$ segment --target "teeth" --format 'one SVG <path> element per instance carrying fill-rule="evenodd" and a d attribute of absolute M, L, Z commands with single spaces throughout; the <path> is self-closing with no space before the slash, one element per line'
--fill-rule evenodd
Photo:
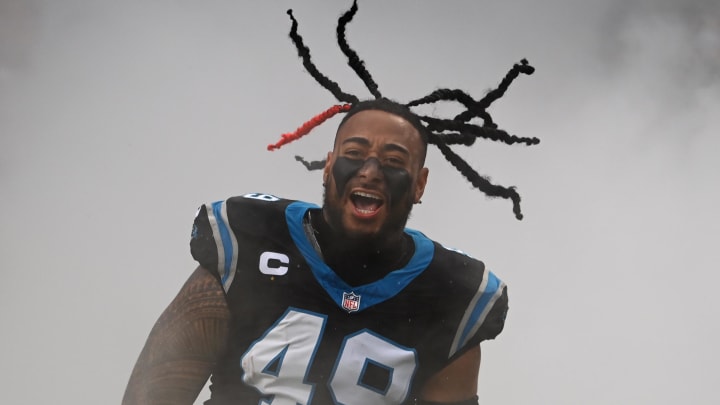
<path fill-rule="evenodd" d="M 381 200 L 381 198 L 375 195 L 366 193 L 364 192 L 354 192 L 353 194 L 360 197 L 369 198 L 377 200 Z"/>

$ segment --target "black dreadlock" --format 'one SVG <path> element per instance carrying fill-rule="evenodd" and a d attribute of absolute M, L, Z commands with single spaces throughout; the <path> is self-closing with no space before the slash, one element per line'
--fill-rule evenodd
<path fill-rule="evenodd" d="M 311 60 L 309 49 L 304 45 L 302 37 L 298 33 L 298 23 L 292 14 L 292 10 L 288 10 L 292 23 L 290 36 L 306 69 L 317 82 L 332 93 L 338 101 L 348 103 L 350 106 L 338 106 L 332 110 L 332 115 L 338 112 L 347 112 L 340 126 L 357 112 L 369 109 L 378 109 L 398 115 L 409 121 L 419 132 L 425 144 L 436 145 L 445 158 L 474 186 L 490 197 L 500 197 L 512 200 L 513 210 L 517 219 L 523 219 L 520 207 L 520 197 L 514 187 L 506 187 L 494 184 L 486 177 L 479 174 L 447 145 L 472 145 L 478 137 L 501 142 L 510 145 L 518 143 L 534 145 L 540 142 L 537 137 L 528 138 L 512 135 L 498 127 L 487 110 L 492 103 L 503 96 L 511 84 L 521 73 L 529 75 L 535 71 L 525 58 L 510 69 L 496 89 L 489 91 L 483 98 L 476 100 L 464 91 L 457 89 L 438 89 L 425 96 L 404 104 L 384 98 L 364 63 L 353 49 L 348 45 L 345 34 L 346 27 L 358 11 L 357 0 L 354 0 L 350 9 L 339 18 L 336 32 L 339 47 L 348 59 L 348 63 L 375 98 L 361 102 L 356 96 L 343 92 L 338 84 L 319 72 Z M 465 110 L 451 119 L 442 119 L 416 114 L 409 107 L 436 103 L 441 101 L 453 101 L 462 104 Z M 307 133 L 313 126 L 318 125 L 331 116 L 328 112 L 324 112 L 293 133 L 283 135 L 283 141 L 268 147 L 274 149 Z M 324 160 L 309 162 L 297 155 L 296 160 L 300 161 L 309 171 L 324 168 Z M 469 123 L 474 118 L 482 119 L 482 125 Z"/>
<path fill-rule="evenodd" d="M 296 155 L 295 158 L 298 161 L 302 164 L 310 171 L 323 169 L 325 166 L 326 160 L 310 161 L 306 161 L 302 156 Z"/>
<path fill-rule="evenodd" d="M 295 45 L 299 55 L 303 61 L 303 65 L 317 82 L 328 90 L 335 96 L 337 100 L 349 103 L 354 103 L 358 101 L 358 98 L 352 95 L 343 92 L 337 83 L 331 80 L 318 71 L 317 69 L 311 61 L 309 48 L 304 45 L 302 38 L 297 32 L 298 24 L 292 13 L 291 9 L 286 12 L 290 17 L 292 21 L 291 31 L 290 31 L 289 35 Z"/>
<path fill-rule="evenodd" d="M 352 7 L 338 19 L 337 34 L 338 44 L 343 53 L 347 56 L 349 65 L 363 81 L 370 92 L 376 99 L 382 98 L 382 96 L 378 89 L 378 87 L 365 67 L 363 62 L 359 57 L 355 51 L 350 48 L 345 37 L 345 29 L 348 23 L 352 20 L 358 9 L 356 0 L 354 1 Z"/>

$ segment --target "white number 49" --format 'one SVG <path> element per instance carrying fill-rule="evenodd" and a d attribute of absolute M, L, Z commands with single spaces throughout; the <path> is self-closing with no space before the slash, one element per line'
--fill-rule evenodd
<path fill-rule="evenodd" d="M 241 364 L 245 373 L 243 379 L 245 383 L 256 388 L 264 395 L 272 395 L 271 399 L 262 404 L 282 405 L 311 404 L 315 385 L 307 382 L 306 378 L 321 340 L 327 316 L 291 308 L 259 339 L 255 341 L 241 359 Z M 406 399 L 417 363 L 415 351 L 401 346 L 366 329 L 345 337 L 329 382 L 329 387 L 336 403 L 351 405 L 374 404 L 400 404 Z M 381 369 L 386 382 L 380 386 L 365 384 L 365 378 L 369 368 Z"/>

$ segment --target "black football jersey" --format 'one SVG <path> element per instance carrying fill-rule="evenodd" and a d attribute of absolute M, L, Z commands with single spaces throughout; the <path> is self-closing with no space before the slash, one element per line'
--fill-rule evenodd
<path fill-rule="evenodd" d="M 307 211 L 320 208 L 313 204 L 283 199 L 267 194 L 254 193 L 202 206 L 195 219 L 191 242 L 191 253 L 199 263 L 216 274 L 225 291 L 232 318 L 230 350 L 213 372 L 209 404 L 234 404 L 312 405 L 339 404 L 355 405 L 408 403 L 416 396 L 426 380 L 468 349 L 501 333 L 507 310 L 507 287 L 477 260 L 432 241 L 418 231 L 405 229 L 414 244 L 414 251 L 406 264 L 376 281 L 360 286 L 350 286 L 324 263 L 305 230 Z"/>

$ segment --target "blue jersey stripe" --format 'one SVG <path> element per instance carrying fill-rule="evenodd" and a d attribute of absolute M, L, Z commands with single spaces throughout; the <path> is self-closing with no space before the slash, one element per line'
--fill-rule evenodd
<path fill-rule="evenodd" d="M 222 280 L 221 279 L 223 286 L 231 273 L 232 260 L 234 252 L 229 228 L 222 211 L 223 207 L 224 201 L 220 201 L 212 203 L 213 214 L 214 214 L 222 242 L 224 254 L 224 266 Z"/>
<path fill-rule="evenodd" d="M 500 285 L 500 281 L 493 273 L 486 270 L 487 271 L 488 281 L 482 295 L 478 300 L 466 324 L 459 341 L 458 347 L 461 347 L 466 344 L 468 338 L 471 331 L 476 324 L 490 302 L 497 292 Z"/>

